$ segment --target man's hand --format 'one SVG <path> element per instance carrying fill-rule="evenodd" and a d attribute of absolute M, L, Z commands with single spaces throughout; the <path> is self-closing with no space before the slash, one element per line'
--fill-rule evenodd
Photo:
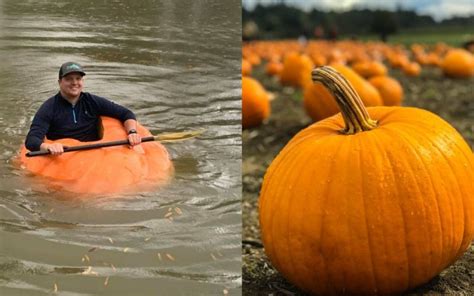
<path fill-rule="evenodd" d="M 141 143 L 141 136 L 137 133 L 133 133 L 128 135 L 128 140 L 131 146 L 133 146 L 137 145 Z"/>
<path fill-rule="evenodd" d="M 42 145 L 41 143 L 40 149 L 44 151 L 49 151 L 51 155 L 60 155 L 64 152 L 64 148 L 62 144 L 60 143 L 50 143 L 52 144 L 47 143 L 43 143 Z"/>

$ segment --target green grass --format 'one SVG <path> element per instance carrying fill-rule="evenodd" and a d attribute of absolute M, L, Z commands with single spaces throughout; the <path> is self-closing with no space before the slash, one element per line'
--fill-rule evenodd
<path fill-rule="evenodd" d="M 431 28 L 411 30 L 405 30 L 389 36 L 388 43 L 409 45 L 414 43 L 431 44 L 435 44 L 439 42 L 443 42 L 449 45 L 458 47 L 469 40 L 474 40 L 474 31 L 466 28 L 458 27 L 452 27 L 448 28 L 440 28 L 442 29 Z M 365 41 L 374 40 L 379 40 L 379 36 L 374 34 L 369 34 L 360 36 L 360 39 Z"/>

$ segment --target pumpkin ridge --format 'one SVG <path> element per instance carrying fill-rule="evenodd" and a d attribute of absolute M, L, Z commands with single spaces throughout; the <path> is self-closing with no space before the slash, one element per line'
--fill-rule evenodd
<path fill-rule="evenodd" d="M 327 229 L 327 225 L 330 224 L 327 217 L 331 217 L 332 213 L 326 214 L 325 211 L 321 211 L 321 224 L 319 238 L 320 236 L 320 246 L 321 254 L 323 254 L 325 270 L 324 274 L 330 279 L 329 283 L 331 283 L 325 291 L 331 291 L 327 294 L 336 295 L 340 293 L 344 294 L 349 277 L 346 268 L 343 267 L 339 270 L 337 269 L 338 265 L 338 261 L 330 261 L 329 258 L 339 259 L 348 254 L 337 254 L 340 256 L 329 256 L 328 251 L 328 244 L 326 238 L 332 235 L 325 235 L 325 233 L 332 234 Z M 326 209 L 331 212 L 334 208 L 330 202 L 336 198 L 336 203 L 340 203 L 340 198 L 345 196 L 342 194 L 334 194 L 330 186 L 326 186 L 325 189 L 321 194 L 324 198 L 322 209 Z M 353 139 L 346 138 L 341 138 L 341 134 L 333 140 L 338 144 L 331 144 L 339 149 L 333 151 L 327 159 L 339 159 L 340 155 L 346 155 L 340 151 L 346 151 L 350 148 L 346 148 L 348 142 L 349 142 Z M 339 170 L 337 162 L 331 162 L 330 168 L 327 172 L 323 182 L 334 183 L 333 172 Z M 345 225 L 348 231 L 350 228 L 348 221 L 348 215 L 346 215 L 344 220 L 340 221 L 341 225 Z M 347 262 L 351 264 L 355 264 L 352 256 L 348 256 Z M 344 240 L 340 240 L 337 245 L 342 245 L 348 243 Z M 337 289 L 334 283 L 340 283 L 338 286 L 342 287 L 342 291 Z M 339 282 L 339 273 L 342 279 Z M 349 233 L 346 237 L 350 236 L 350 230 Z M 341 163 L 345 163 L 345 161 L 341 161 Z M 352 253 L 350 250 L 348 253 Z"/>
<path fill-rule="evenodd" d="M 360 191 L 362 198 L 358 200 L 349 199 L 349 203 L 353 203 L 350 207 L 352 213 L 347 213 L 345 222 L 349 231 L 347 246 L 348 250 L 347 255 L 351 258 L 362 259 L 364 264 L 358 260 L 350 260 L 351 265 L 355 268 L 358 264 L 363 265 L 370 266 L 370 270 L 366 273 L 370 277 L 364 282 L 373 287 L 376 287 L 376 281 L 374 277 L 374 265 L 371 250 L 371 245 L 368 224 L 367 218 L 365 214 L 366 212 L 366 201 L 364 197 L 364 183 L 361 177 L 354 181 L 354 182 Z M 356 168 L 361 168 L 361 157 L 364 152 L 360 144 L 360 137 L 352 136 L 354 137 L 349 136 L 347 140 L 343 143 L 349 143 L 349 147 L 347 150 L 351 151 L 352 149 L 359 152 L 354 156 L 346 151 L 336 158 L 343 164 L 353 163 Z M 364 216 L 363 221 L 365 225 L 365 230 L 363 246 L 363 250 L 368 250 L 368 255 L 366 259 L 365 256 L 356 257 L 357 252 L 354 252 L 354 248 L 352 248 L 352 242 L 358 241 L 354 231 L 352 230 L 357 221 L 352 212 L 357 212 L 360 208 L 362 212 L 361 216 Z M 349 165 L 344 165 L 344 170 L 345 174 L 344 177 L 348 178 L 358 177 L 357 174 L 352 175 L 348 169 L 350 169 Z M 352 273 L 351 275 L 353 283 L 349 278 L 349 284 L 356 285 L 361 284 L 354 280 L 354 276 Z M 348 190 L 349 195 L 354 188 Z M 354 205 L 358 205 L 356 209 Z M 355 159 L 357 156 L 357 162 Z"/>
<path fill-rule="evenodd" d="M 321 248 L 326 244 L 324 240 L 326 236 L 322 235 L 324 233 L 325 223 L 325 215 L 324 211 L 322 212 L 320 232 L 318 237 L 320 237 L 320 241 L 319 245 L 321 250 L 321 253 L 324 254 L 324 250 Z M 329 200 L 328 195 L 331 186 L 326 186 L 323 192 L 324 200 L 322 203 L 322 209 L 326 209 L 328 200 Z M 326 259 L 323 260 L 325 267 L 325 275 L 330 279 L 332 274 L 330 270 L 330 265 L 326 261 Z M 332 159 L 337 159 L 336 157 L 340 152 L 342 145 L 336 145 L 337 149 L 332 150 L 332 155 L 333 155 Z M 333 295 L 335 291 L 338 292 L 333 285 L 328 285 L 328 283 L 334 284 L 333 280 L 329 280 L 326 285 Z M 327 176 L 330 177 L 333 173 L 335 166 L 333 163 L 327 173 Z M 335 142 L 338 138 L 334 138 Z"/>
<path fill-rule="evenodd" d="M 299 162 L 304 162 L 307 150 L 312 150 L 312 148 L 307 146 L 306 149 L 299 149 L 298 153 L 291 161 L 291 166 L 289 165 L 286 166 L 288 169 L 284 179 L 293 182 L 287 185 L 290 186 L 298 186 L 298 180 L 300 180 L 301 174 L 305 171 L 299 170 L 297 176 L 288 176 L 288 173 L 292 171 L 296 167 L 300 166 Z M 293 208 L 295 203 L 290 202 L 288 206 L 284 207 L 288 209 L 285 221 L 287 225 L 286 228 L 287 233 L 286 238 L 286 246 L 295 246 L 290 240 L 295 239 L 295 235 L 299 234 L 292 231 L 294 227 L 294 220 L 290 218 L 292 213 L 295 213 Z M 301 268 L 300 266 L 295 265 L 294 260 L 289 260 L 289 266 L 288 271 L 289 277 L 293 279 L 293 275 L 298 274 Z M 287 253 L 290 258 L 295 258 L 294 253 L 295 250 L 289 247 Z"/>
<path fill-rule="evenodd" d="M 406 277 L 404 277 L 402 290 L 406 290 L 410 287 L 410 273 L 409 258 L 410 258 L 408 250 L 407 231 L 407 224 L 404 211 L 402 206 L 399 200 L 396 203 L 399 210 L 399 214 L 400 220 L 403 225 L 403 240 L 401 237 L 399 241 L 403 241 L 403 246 L 404 256 L 403 265 L 405 269 L 403 270 L 406 274 Z M 391 172 L 391 177 L 392 182 L 396 182 L 397 178 L 394 165 L 393 166 L 393 161 L 384 145 L 380 144 L 380 138 L 376 136 L 376 141 L 378 148 L 379 146 L 379 151 L 383 152 L 385 161 L 384 165 L 385 164 L 391 168 L 387 171 Z M 397 187 L 395 185 L 393 188 L 394 192 L 394 196 L 398 196 L 400 193 Z M 387 137 L 386 133 L 380 135 Z M 397 289 L 400 285 L 397 285 Z M 391 248 L 396 248 L 395 246 Z"/>
<path fill-rule="evenodd" d="M 428 169 L 428 165 L 424 162 L 424 158 L 420 155 L 419 148 L 423 143 L 416 138 L 407 133 L 402 129 L 398 129 L 397 134 L 405 138 L 406 143 L 410 145 L 413 149 L 411 150 L 416 157 L 418 161 L 424 168 L 427 177 L 430 181 L 431 186 L 427 186 L 427 188 L 433 188 L 435 184 L 433 181 L 432 174 L 431 175 L 432 170 Z M 448 231 L 443 229 L 443 225 L 440 213 L 439 200 L 440 194 L 435 190 L 431 190 L 433 199 L 436 202 L 438 222 L 437 225 L 441 229 L 440 234 Z M 433 249 L 433 234 L 432 227 L 428 227 L 430 244 L 429 245 L 431 252 L 429 269 L 425 269 L 428 271 L 433 269 Z M 445 260 L 442 251 L 440 254 L 441 256 L 438 261 L 438 264 L 436 264 L 436 273 L 437 273 L 445 268 L 445 264 L 443 263 Z M 442 234 L 441 236 L 441 246 L 443 250 L 447 248 L 444 241 Z M 450 202 L 451 216 L 451 220 L 454 220 L 452 210 L 453 209 L 452 202 Z M 427 213 L 426 206 L 423 201 L 423 211 L 426 217 Z M 425 135 L 424 131 L 420 130 L 420 134 Z M 432 276 L 430 273 L 426 278 L 431 278 Z M 414 171 L 412 166 L 410 165 L 411 171 Z M 417 186 L 420 193 L 422 193 L 419 187 Z M 412 125 L 412 129 L 417 127 Z M 426 138 L 430 141 L 429 137 Z M 432 144 L 432 141 L 429 142 Z"/>
<path fill-rule="evenodd" d="M 374 240 L 375 235 L 371 235 L 371 229 L 369 226 L 367 211 L 368 206 L 367 199 L 365 192 L 366 180 L 359 175 L 355 174 L 355 176 L 359 177 L 361 185 L 360 187 L 362 199 L 363 209 L 364 210 L 363 214 L 365 223 L 365 227 L 367 235 L 368 254 L 368 258 L 370 262 L 371 271 L 370 272 L 371 279 L 373 284 L 374 292 L 377 293 L 380 291 L 378 284 L 376 268 L 374 262 L 374 261 L 378 261 L 374 257 L 373 249 L 375 250 L 376 243 Z M 355 147 L 358 151 L 357 155 L 358 157 L 358 163 L 357 167 L 361 169 L 365 168 L 363 164 L 365 164 L 364 159 L 364 155 L 374 156 L 364 148 L 367 148 L 367 143 L 365 147 L 361 144 L 361 139 L 362 138 L 358 137 L 353 140 L 358 143 Z M 363 135 L 366 140 L 373 138 L 368 135 Z M 371 186 L 372 189 L 378 189 L 378 186 Z M 370 145 L 370 150 L 372 150 L 372 145 Z M 368 184 L 369 186 L 372 184 Z"/>
<path fill-rule="evenodd" d="M 413 155 L 418 161 L 416 162 L 421 163 L 421 158 L 417 151 L 416 147 L 411 143 L 410 138 L 402 129 L 398 129 L 396 133 L 398 137 L 404 139 L 404 144 L 408 147 L 415 147 L 415 149 L 409 149 L 413 154 L 411 158 L 413 160 Z M 412 259 L 417 259 L 419 253 L 417 249 L 413 250 L 410 252 L 407 244 L 407 252 L 412 255 L 408 257 L 408 265 L 409 269 L 414 269 L 414 265 L 409 263 L 415 260 Z M 407 170 L 408 174 L 408 178 L 412 180 L 417 180 L 414 173 L 416 170 L 412 161 L 407 161 L 406 164 L 409 169 Z M 424 272 L 428 272 L 428 274 L 424 273 L 423 274 L 421 283 L 425 283 L 433 276 L 428 268 L 420 268 L 420 270 Z M 425 207 L 425 203 L 423 202 L 423 198 L 417 198 L 415 201 L 418 207 L 422 209 L 423 217 L 427 216 Z M 425 221 L 420 229 L 419 234 L 426 234 L 428 231 L 431 232 L 429 227 Z M 416 195 L 420 195 L 423 193 L 422 189 L 417 182 L 413 182 L 416 189 Z M 410 289 L 416 286 L 413 282 L 416 278 L 417 274 L 415 274 L 414 277 L 409 277 L 409 281 L 408 285 Z M 432 248 L 432 240 L 430 235 L 425 235 L 430 242 L 430 248 Z M 416 261 L 418 266 L 424 264 L 419 259 Z M 406 236 L 405 244 L 409 242 L 409 238 L 410 237 Z M 405 209 L 404 213 L 410 211 L 409 207 Z M 407 222 L 407 219 L 405 219 L 405 226 Z M 430 257 L 429 261 L 431 265 L 431 258 Z M 410 127 L 415 129 L 415 126 Z M 423 239 L 425 242 L 426 240 L 424 237 Z M 421 203 L 422 207 L 419 207 Z M 414 274 L 411 271 L 410 274 Z M 442 225 L 441 220 L 440 223 Z"/>
<path fill-rule="evenodd" d="M 443 234 L 441 237 L 441 248 L 442 250 L 438 253 L 440 257 L 438 261 L 439 261 L 438 267 L 435 271 L 437 273 L 430 273 L 425 281 L 425 282 L 441 271 L 451 263 L 446 259 L 453 256 L 445 251 L 451 249 L 454 245 L 453 240 L 455 237 L 455 232 L 453 228 L 447 230 L 445 227 L 446 222 L 443 223 L 443 221 L 440 216 L 442 211 L 439 206 L 439 201 L 436 197 L 436 201 L 438 206 L 439 227 L 441 228 L 440 234 L 450 231 L 453 238 L 450 242 L 445 240 Z M 413 145 L 411 139 L 419 140 L 412 137 L 403 129 L 398 129 L 395 131 L 390 131 L 399 136 L 403 136 L 406 142 L 410 144 L 412 147 L 419 148 L 419 141 L 416 141 Z M 417 149 L 412 149 L 413 153 L 419 161 L 421 163 L 425 166 L 426 175 L 432 180 L 430 175 L 431 170 L 426 169 L 425 163 L 421 161 L 423 159 Z M 426 130 L 419 127 L 407 125 L 411 129 L 417 128 L 419 132 L 418 135 L 422 134 L 425 137 L 429 140 L 431 145 L 434 142 L 428 137 L 426 137 L 426 133 L 432 132 L 427 128 Z M 452 198 L 450 198 L 449 203 L 450 216 L 451 221 L 455 221 L 453 213 L 453 205 Z M 434 189 L 430 191 L 437 197 L 441 195 Z M 433 249 L 433 241 L 430 235 L 431 246 L 430 244 L 431 249 Z M 413 168 L 409 162 L 411 171 L 413 171 Z M 430 262 L 432 262 L 432 256 L 431 254 Z M 445 189 L 448 191 L 452 187 Z M 453 194 L 447 194 L 451 197 Z M 453 225 L 453 222 L 447 224 Z M 414 287 L 414 286 L 410 284 L 410 287 Z M 432 227 L 427 227 L 430 229 Z M 424 209 L 427 207 L 423 207 Z"/>
<path fill-rule="evenodd" d="M 441 148 L 437 145 L 435 141 L 431 141 L 432 146 L 436 148 L 439 153 L 448 167 L 450 172 L 453 177 L 451 182 L 456 185 L 454 186 L 460 194 L 462 191 L 460 184 L 459 186 L 458 178 L 454 177 L 455 171 L 452 166 L 450 161 L 446 157 Z M 463 237 L 458 244 L 457 250 L 456 254 L 458 254 L 460 249 L 462 249 L 462 246 L 465 239 L 465 234 L 466 224 L 463 223 L 462 228 L 463 226 Z M 451 219 L 454 221 L 457 215 L 453 212 L 454 206 L 453 206 L 456 202 L 453 203 L 453 196 L 451 195 L 450 201 Z M 451 264 L 451 261 L 447 261 L 447 260 L 443 258 L 443 262 L 446 262 L 437 270 L 441 271 L 447 266 Z M 466 214 L 465 209 L 466 211 L 466 207 L 463 199 L 461 198 L 460 202 L 463 208 L 463 220 L 465 220 Z M 456 230 L 452 229 L 452 234 L 453 240 L 456 238 L 455 231 Z M 452 241 L 451 244 L 453 246 L 457 245 L 455 241 Z M 445 171 L 443 172 L 444 179 L 447 172 Z M 459 150 L 460 150 L 458 146 L 454 145 Z M 428 136 L 425 138 L 429 140 Z M 457 140 L 455 143 L 457 144 Z M 450 248 L 448 249 L 454 249 Z"/>
<path fill-rule="evenodd" d="M 270 223 L 272 226 L 270 231 L 271 241 L 274 243 L 270 244 L 272 248 L 271 253 L 272 257 L 275 261 L 274 264 L 279 267 L 283 270 L 288 270 L 286 266 L 284 266 L 279 262 L 281 261 L 278 255 L 281 253 L 275 251 L 276 248 L 281 249 L 281 245 L 276 246 L 278 245 L 273 238 L 275 232 L 279 232 L 278 229 L 283 227 L 274 222 L 275 215 L 271 215 Z M 274 207 L 277 211 L 278 214 L 285 213 L 285 219 L 281 218 L 276 220 L 282 221 L 286 221 L 286 227 L 285 231 L 286 242 L 285 247 L 287 251 L 283 253 L 289 254 L 289 249 L 286 247 L 289 246 L 289 230 L 288 232 L 289 224 L 289 218 L 290 212 L 280 210 L 283 208 L 287 209 L 287 205 L 283 206 L 281 205 L 282 199 L 278 199 L 278 203 Z M 279 160 L 278 166 L 283 165 L 288 168 L 285 173 L 283 179 L 287 180 L 287 177 L 291 170 L 290 168 L 293 167 L 295 162 L 290 159 L 284 157 Z M 295 157 L 295 159 L 299 157 L 303 153 L 299 152 Z M 270 190 L 269 193 L 271 195 L 275 195 L 274 190 Z M 292 278 L 292 273 L 288 271 L 286 274 Z M 275 187 L 283 186 L 281 184 L 277 184 Z M 268 188 L 272 189 L 275 188 L 271 186 Z"/>
<path fill-rule="evenodd" d="M 465 211 L 468 211 L 468 207 L 466 206 L 465 199 L 461 198 L 460 204 L 462 202 L 463 210 L 463 215 L 464 219 L 463 228 L 463 238 L 459 245 L 456 257 L 452 262 L 454 262 L 465 250 L 464 248 L 469 246 L 470 243 L 469 238 L 469 229 L 465 226 L 469 225 L 469 221 L 465 221 L 470 215 Z M 446 157 L 441 146 L 432 142 L 432 146 L 436 148 L 445 161 L 451 172 L 453 176 L 454 182 L 459 192 L 463 192 L 459 183 L 459 179 L 455 177 L 455 170 L 451 164 L 451 162 Z M 452 149 L 456 149 L 461 152 L 463 156 L 467 156 L 463 153 L 466 150 L 459 146 L 460 142 L 458 141 L 454 141 L 454 146 L 453 144 Z M 469 158 L 467 157 L 466 160 L 469 164 Z M 450 265 L 451 261 L 446 264 Z M 445 268 L 443 267 L 441 270 Z"/>
<path fill-rule="evenodd" d="M 472 158 L 472 154 L 468 153 L 466 155 L 466 151 L 470 150 L 469 146 L 462 140 L 462 138 L 456 130 L 450 126 L 442 118 L 438 118 L 446 124 L 443 127 L 446 132 L 446 134 L 451 133 L 455 133 L 458 138 L 450 136 L 451 142 L 453 142 L 451 149 L 455 150 L 455 149 L 463 155 L 465 160 L 467 164 L 472 163 L 471 156 Z M 454 170 L 451 164 L 451 161 L 446 156 L 444 152 L 445 147 L 440 147 L 438 142 L 430 140 L 435 148 L 437 149 L 440 154 L 445 160 L 445 161 L 449 166 L 454 176 Z M 427 132 L 431 132 L 431 130 L 427 127 L 422 131 L 424 136 L 429 140 L 429 138 L 425 136 Z M 459 178 L 453 178 L 457 184 L 457 187 L 461 190 L 462 187 L 459 184 Z M 439 132 L 436 136 L 440 136 Z M 447 141 L 443 139 L 443 143 Z M 465 201 L 463 198 L 463 206 Z M 432 143 L 437 143 L 436 146 Z M 469 226 L 469 223 L 464 224 Z M 445 134 L 442 135 L 446 136 Z"/>
<path fill-rule="evenodd" d="M 390 270 L 395 267 L 392 265 L 391 267 L 389 260 L 386 258 L 390 258 L 390 254 L 386 251 L 391 248 L 392 253 L 396 253 L 395 248 L 390 245 L 387 240 L 387 228 L 382 224 L 381 230 L 381 234 L 383 243 L 382 266 L 382 276 L 379 272 L 375 272 L 376 283 L 378 284 L 377 289 L 383 294 L 385 290 L 381 288 L 388 288 L 388 289 L 393 291 L 392 285 L 394 287 L 393 281 L 389 280 L 383 281 L 384 275 L 387 269 Z M 376 171 L 388 164 L 390 168 L 389 172 L 391 172 L 391 180 L 396 180 L 392 165 L 388 158 L 384 145 L 381 145 L 379 141 L 379 133 L 370 133 L 367 137 L 372 143 L 371 147 L 374 149 L 373 153 L 368 155 L 374 155 L 371 163 L 377 164 Z M 380 199 L 380 216 L 385 217 L 391 213 L 391 208 L 387 212 L 387 207 L 391 207 L 387 202 L 387 197 Z M 374 186 L 377 190 L 376 195 L 381 197 L 380 191 L 378 186 Z M 377 162 L 377 158 L 376 155 L 382 155 Z M 385 175 L 384 179 L 388 179 L 386 175 Z M 383 287 L 380 283 L 382 281 Z M 398 190 L 395 187 L 394 190 Z M 380 276 L 382 280 L 379 280 Z M 387 281 L 389 282 L 387 287 Z M 405 268 L 408 270 L 408 267 Z"/>
<path fill-rule="evenodd" d="M 316 159 L 319 155 L 320 150 L 314 149 L 308 145 L 307 150 L 309 150 L 309 154 L 303 153 L 300 161 L 304 163 L 310 164 L 312 159 Z M 312 186 L 305 186 L 302 196 L 304 196 L 302 203 L 304 205 L 309 205 L 308 199 L 309 199 L 311 195 L 310 193 Z M 313 254 L 309 254 L 300 250 L 291 250 L 303 255 L 303 262 L 311 262 L 311 257 L 313 257 Z M 298 269 L 298 273 L 301 277 L 302 274 L 311 274 L 309 273 L 305 273 L 308 269 L 306 264 L 300 264 Z M 314 176 L 318 169 L 317 165 L 313 165 L 311 172 L 307 176 L 313 180 Z M 298 175 L 295 178 L 295 180 L 301 180 L 301 176 L 304 171 L 300 170 Z M 304 235 L 306 233 L 306 229 L 304 227 L 300 227 L 298 231 Z M 320 282 L 322 284 L 326 282 L 323 278 Z M 290 257 L 295 258 L 290 250 Z M 290 262 L 294 265 L 294 259 Z M 303 223 L 297 224 L 298 225 L 305 225 Z M 323 261 L 324 266 L 328 265 Z M 292 213 L 293 211 L 291 210 L 288 212 Z M 305 276 L 304 280 L 306 281 L 307 279 Z M 320 222 L 320 228 L 322 225 Z M 299 187 L 301 184 L 298 184 Z"/>

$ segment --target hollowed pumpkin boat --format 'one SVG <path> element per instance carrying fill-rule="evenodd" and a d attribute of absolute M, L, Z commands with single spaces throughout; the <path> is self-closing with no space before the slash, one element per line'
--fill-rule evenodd
<path fill-rule="evenodd" d="M 76 193 L 85 193 L 97 194 L 116 193 L 132 191 L 143 186 L 157 186 L 168 181 L 173 172 L 173 166 L 166 148 L 158 142 L 147 142 L 140 145 L 139 149 L 132 149 L 126 145 L 89 150 L 64 153 L 58 156 L 52 156 L 26 157 L 27 149 L 22 145 L 20 153 L 20 166 L 35 175 L 45 177 L 51 185 L 61 190 Z M 102 117 L 103 137 L 100 141 L 86 143 L 98 143 L 128 138 L 120 121 L 107 117 Z M 48 142 L 59 142 L 66 146 L 76 146 L 84 143 L 74 139 L 62 139 L 54 141 L 45 140 Z M 151 136 L 150 132 L 138 123 L 137 130 L 142 137 Z"/>

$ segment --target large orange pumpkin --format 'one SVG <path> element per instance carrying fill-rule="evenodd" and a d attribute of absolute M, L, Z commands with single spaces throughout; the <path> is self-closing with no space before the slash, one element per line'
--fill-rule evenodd
<path fill-rule="evenodd" d="M 248 77 L 242 77 L 242 127 L 245 128 L 255 127 L 261 124 L 270 114 L 270 106 L 269 95 L 260 83 L 256 80 L 252 78 Z"/>
<path fill-rule="evenodd" d="M 333 115 L 340 111 L 332 94 L 320 83 L 316 82 L 307 85 L 304 90 L 303 96 L 304 100 L 303 101 L 304 107 L 307 113 L 315 122 Z M 382 99 L 377 89 L 351 69 L 343 65 L 333 65 L 333 67 L 338 69 L 354 86 L 356 91 L 362 99 L 366 106 L 376 106 L 383 105 Z"/>
<path fill-rule="evenodd" d="M 421 109 L 401 107 L 379 107 L 365 108 L 357 94 L 344 77 L 328 66 L 313 70 L 313 79 L 320 81 L 334 93 L 342 113 L 316 123 L 298 133 L 284 148 L 272 163 L 265 174 L 259 202 L 260 224 L 265 251 L 274 266 L 289 280 L 305 291 L 321 295 L 365 295 L 399 293 L 427 282 L 462 255 L 474 238 L 474 159 L 471 149 L 455 129 L 437 115 Z"/>
<path fill-rule="evenodd" d="M 143 150 L 130 148 L 126 146 L 118 146 L 84 151 L 70 152 L 57 156 L 26 157 L 26 148 L 22 145 L 20 153 L 20 165 L 33 174 L 46 178 L 48 185 L 63 191 L 78 193 L 99 194 L 135 191 L 143 185 L 149 185 L 154 186 L 165 183 L 170 177 L 173 172 L 173 166 L 166 148 L 158 142 L 148 142 L 140 145 Z M 107 117 L 101 117 L 104 131 L 103 138 L 99 142 L 103 142 L 126 139 L 126 133 L 122 125 L 118 120 Z M 55 141 L 67 146 L 85 145 L 84 143 L 73 139 L 63 139 Z M 147 129 L 138 124 L 137 131 L 143 137 L 152 135 Z M 86 142 L 88 144 L 97 142 Z M 53 141 L 45 140 L 49 143 Z"/>
<path fill-rule="evenodd" d="M 388 76 L 376 76 L 369 79 L 369 83 L 371 83 L 379 92 L 382 98 L 384 105 L 389 106 L 400 106 L 403 98 L 403 89 L 400 83 L 395 79 Z"/>
<path fill-rule="evenodd" d="M 442 61 L 441 64 L 442 69 L 445 75 L 456 78 L 466 78 L 470 77 L 474 75 L 474 55 L 467 51 L 463 49 L 451 49 L 446 55 Z"/>

